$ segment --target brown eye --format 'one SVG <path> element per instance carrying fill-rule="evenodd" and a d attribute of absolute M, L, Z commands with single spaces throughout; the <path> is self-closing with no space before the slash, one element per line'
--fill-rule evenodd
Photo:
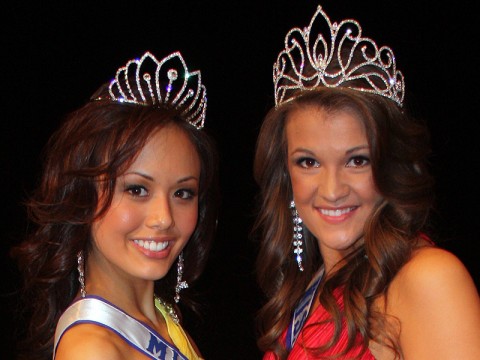
<path fill-rule="evenodd" d="M 297 163 L 298 165 L 304 168 L 308 168 L 317 167 L 319 166 L 319 163 L 315 160 L 311 158 L 302 158 L 297 161 Z"/>
<path fill-rule="evenodd" d="M 195 196 L 195 192 L 191 190 L 187 189 L 180 189 L 182 190 L 177 190 L 174 195 L 175 197 L 186 200 L 191 199 Z"/>
<path fill-rule="evenodd" d="M 370 163 L 370 161 L 367 157 L 363 156 L 355 156 L 348 161 L 346 165 L 348 167 L 353 167 L 360 168 L 366 166 Z"/>
<path fill-rule="evenodd" d="M 127 186 L 126 191 L 135 197 L 144 197 L 148 195 L 148 191 L 147 190 L 144 186 L 138 185 L 129 185 L 131 186 Z"/>

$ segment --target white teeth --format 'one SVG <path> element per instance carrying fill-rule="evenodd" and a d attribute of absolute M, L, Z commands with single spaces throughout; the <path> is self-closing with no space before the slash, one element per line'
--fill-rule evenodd
<path fill-rule="evenodd" d="M 355 208 L 353 207 L 349 207 L 351 208 L 338 209 L 334 210 L 320 209 L 320 211 L 323 215 L 335 217 L 338 217 L 351 211 Z"/>
<path fill-rule="evenodd" d="M 164 249 L 168 246 L 168 241 L 164 242 L 147 241 L 141 240 L 134 240 L 135 243 L 141 247 L 142 247 L 147 250 L 156 252 L 160 251 Z"/>

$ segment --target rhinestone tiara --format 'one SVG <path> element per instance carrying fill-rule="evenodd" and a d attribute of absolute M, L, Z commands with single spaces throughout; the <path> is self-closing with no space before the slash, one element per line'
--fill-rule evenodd
<path fill-rule="evenodd" d="M 203 128 L 205 119 L 207 103 L 206 88 L 202 83 L 200 70 L 190 72 L 180 52 L 175 52 L 158 61 L 150 52 L 146 52 L 140 59 L 129 60 L 126 65 L 118 69 L 114 78 L 110 83 L 108 89 L 111 100 L 123 103 L 130 103 L 148 106 L 164 104 L 180 110 L 187 121 L 198 129 Z"/>
<path fill-rule="evenodd" d="M 321 86 L 328 87 L 345 87 L 364 92 L 380 95 L 395 101 L 401 107 L 403 103 L 405 87 L 403 74 L 396 69 L 396 61 L 392 49 L 385 46 L 379 47 L 372 39 L 362 36 L 362 28 L 356 20 L 350 19 L 343 20 L 339 23 L 333 23 L 319 5 L 308 26 L 303 30 L 297 27 L 290 29 L 285 38 L 285 47 L 279 54 L 273 68 L 273 75 L 275 98 L 275 105 L 278 106 L 294 98 L 298 90 L 311 90 Z"/>

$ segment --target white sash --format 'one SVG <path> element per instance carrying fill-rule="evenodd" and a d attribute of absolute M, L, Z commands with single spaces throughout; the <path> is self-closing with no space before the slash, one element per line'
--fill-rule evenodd
<path fill-rule="evenodd" d="M 101 298 L 93 296 L 87 296 L 71 305 L 61 316 L 57 325 L 55 333 L 53 357 L 55 360 L 56 348 L 64 332 L 74 325 L 83 323 L 96 324 L 107 328 L 116 333 L 132 346 L 152 359 L 171 360 L 188 360 L 174 345 L 170 344 L 164 339 L 153 329 L 130 316 L 112 304 Z"/>

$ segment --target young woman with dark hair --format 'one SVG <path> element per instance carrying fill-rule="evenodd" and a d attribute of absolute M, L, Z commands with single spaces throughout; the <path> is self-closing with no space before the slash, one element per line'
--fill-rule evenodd
<path fill-rule="evenodd" d="M 36 227 L 27 239 L 14 251 L 25 277 L 26 314 L 32 318 L 21 350 L 27 359 L 148 359 L 199 359 L 200 355 L 193 342 L 181 327 L 177 303 L 180 299 L 180 291 L 199 277 L 205 265 L 215 230 L 217 214 L 217 156 L 215 147 L 209 136 L 202 130 L 206 107 L 206 91 L 198 71 L 189 72 L 180 53 L 174 53 L 159 61 L 147 51 L 142 58 L 130 61 L 120 69 L 112 82 L 101 87 L 88 103 L 71 114 L 51 138 L 46 148 L 43 175 L 38 188 L 28 203 L 29 216 Z M 181 299 L 186 305 L 195 306 L 185 291 Z"/>
<path fill-rule="evenodd" d="M 428 217 L 433 198 L 433 181 L 428 172 L 426 161 L 429 154 L 428 132 L 424 124 L 410 117 L 403 105 L 405 87 L 403 74 L 396 69 L 396 60 L 390 48 L 377 46 L 374 41 L 363 36 L 361 27 L 354 19 L 333 23 L 319 6 L 308 27 L 291 29 L 285 41 L 285 47 L 274 66 L 275 106 L 265 117 L 257 143 L 254 172 L 261 191 L 260 209 L 256 226 L 260 239 L 257 269 L 259 282 L 267 297 L 258 319 L 260 336 L 258 343 L 268 359 L 479 359 L 480 352 L 480 303 L 478 293 L 468 271 L 454 255 L 435 246 L 428 236 Z"/>

